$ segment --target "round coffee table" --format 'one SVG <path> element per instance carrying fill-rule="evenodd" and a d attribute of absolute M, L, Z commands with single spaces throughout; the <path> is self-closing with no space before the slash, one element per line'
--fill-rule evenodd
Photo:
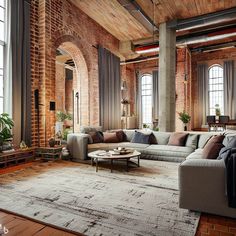
<path fill-rule="evenodd" d="M 88 155 L 91 159 L 91 165 L 93 166 L 95 161 L 96 165 L 96 173 L 98 170 L 98 164 L 99 160 L 103 159 L 104 160 L 110 160 L 111 166 L 110 168 L 112 173 L 113 169 L 113 161 L 116 160 L 125 160 L 126 162 L 126 169 L 128 172 L 129 166 L 129 162 L 131 158 L 137 158 L 137 163 L 135 162 L 131 162 L 134 163 L 139 167 L 140 165 L 140 157 L 141 153 L 135 150 L 134 152 L 127 154 L 116 154 L 112 151 L 107 152 L 103 150 L 99 150 L 92 152 L 88 153 Z"/>

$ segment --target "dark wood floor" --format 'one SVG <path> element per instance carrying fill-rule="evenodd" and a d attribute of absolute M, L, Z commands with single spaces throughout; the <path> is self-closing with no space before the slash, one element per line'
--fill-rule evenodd
<path fill-rule="evenodd" d="M 15 215 L 0 211 L 0 224 L 6 227 L 9 231 L 8 236 L 63 236 L 67 236 L 80 235 L 78 234 L 74 234 L 55 228 L 30 220 Z M 236 236 L 236 219 L 234 219 L 206 214 L 202 214 L 199 224 L 196 236 Z M 26 167 L 36 163 L 28 163 L 17 166 L 11 167 L 4 169 L 0 169 L 0 174 L 12 172 Z"/>

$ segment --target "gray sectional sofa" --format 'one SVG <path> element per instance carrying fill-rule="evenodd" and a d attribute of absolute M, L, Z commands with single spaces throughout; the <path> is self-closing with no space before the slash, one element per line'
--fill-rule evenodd
<path fill-rule="evenodd" d="M 89 135 L 82 133 L 69 134 L 67 139 L 68 147 L 74 161 L 85 160 L 87 159 L 87 154 L 90 152 L 101 149 L 104 150 L 110 150 L 116 148 L 120 146 L 122 147 L 133 148 L 141 152 L 141 158 L 157 160 L 169 161 L 178 162 L 182 162 L 192 153 L 198 148 L 202 148 L 208 140 L 214 133 L 189 133 L 186 142 L 185 146 L 175 146 L 167 145 L 171 134 L 170 132 L 153 132 L 158 144 L 154 144 L 148 145 L 149 144 L 132 143 L 130 142 L 136 130 L 123 130 L 127 138 L 126 142 L 114 143 L 95 143 L 89 144 Z"/>
<path fill-rule="evenodd" d="M 180 162 L 179 171 L 179 206 L 182 208 L 236 218 L 236 209 L 228 207 L 228 202 L 226 194 L 226 168 L 223 160 L 215 160 L 203 159 L 202 151 L 205 145 L 211 136 L 217 134 L 216 132 L 190 132 L 186 141 L 185 146 L 173 146 L 167 145 L 171 133 L 165 132 L 153 132 L 157 140 L 158 144 L 146 145 L 148 144 L 131 143 L 130 141 L 134 134 L 135 130 L 124 130 L 127 137 L 127 142 L 117 143 L 101 143 L 89 144 L 89 135 L 84 133 L 68 134 L 68 148 L 74 161 L 85 160 L 88 153 L 99 149 L 108 150 L 113 149 L 119 146 L 133 148 L 141 152 L 141 157 L 147 159 Z"/>

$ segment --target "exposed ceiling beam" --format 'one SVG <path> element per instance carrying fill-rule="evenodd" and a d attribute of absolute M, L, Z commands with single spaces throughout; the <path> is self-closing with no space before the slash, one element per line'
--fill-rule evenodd
<path fill-rule="evenodd" d="M 197 28 L 214 24 L 226 22 L 231 21 L 234 19 L 236 19 L 236 7 L 232 8 L 216 12 L 202 15 L 186 19 L 175 20 L 168 22 L 168 26 L 172 28 L 174 28 L 178 31 L 183 30 L 187 30 Z"/>
<path fill-rule="evenodd" d="M 236 41 L 234 41 L 232 42 L 223 43 L 212 45 L 208 45 L 195 48 L 189 50 L 191 50 L 191 52 L 209 52 L 219 50 L 231 48 L 235 48 L 236 46 Z"/>
<path fill-rule="evenodd" d="M 151 33 L 158 31 L 158 27 L 155 23 L 143 10 L 137 2 L 138 1 L 132 0 L 117 0 L 133 17 L 137 20 Z"/>
<path fill-rule="evenodd" d="M 155 60 L 159 58 L 159 55 L 151 55 L 153 56 L 141 57 L 137 58 L 124 61 L 122 61 L 121 60 L 120 65 L 125 65 L 129 64 L 138 63 L 146 61 Z"/>

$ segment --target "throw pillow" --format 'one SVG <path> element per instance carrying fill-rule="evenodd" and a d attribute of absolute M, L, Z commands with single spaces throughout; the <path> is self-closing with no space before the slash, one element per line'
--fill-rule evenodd
<path fill-rule="evenodd" d="M 150 144 L 150 135 L 152 134 L 146 134 L 136 131 L 135 131 L 134 135 L 131 141 L 131 143 L 139 143 L 146 144 Z"/>
<path fill-rule="evenodd" d="M 220 150 L 225 146 L 222 143 L 224 139 L 224 135 L 215 135 L 217 136 L 212 136 L 205 146 L 203 150 L 202 154 L 205 159 L 216 159 L 218 157 Z"/>
<path fill-rule="evenodd" d="M 199 135 L 197 134 L 189 134 L 187 138 L 185 146 L 188 147 L 192 147 L 194 149 L 198 148 L 197 147 Z"/>
<path fill-rule="evenodd" d="M 90 132 L 88 133 L 90 136 L 89 142 L 92 143 L 102 143 L 103 141 L 103 136 L 102 132 L 98 131 L 93 131 L 95 132 Z"/>
<path fill-rule="evenodd" d="M 103 133 L 104 143 L 116 143 L 120 142 L 118 137 L 116 133 L 103 132 L 105 133 Z"/>
<path fill-rule="evenodd" d="M 188 133 L 175 132 L 171 134 L 169 140 L 168 145 L 179 146 L 185 146 L 186 139 L 188 135 Z"/>
<path fill-rule="evenodd" d="M 119 140 L 119 142 L 123 142 L 126 141 L 126 135 L 123 130 L 119 129 L 115 130 L 111 130 L 105 131 L 111 133 L 116 133 L 116 135 Z"/>

